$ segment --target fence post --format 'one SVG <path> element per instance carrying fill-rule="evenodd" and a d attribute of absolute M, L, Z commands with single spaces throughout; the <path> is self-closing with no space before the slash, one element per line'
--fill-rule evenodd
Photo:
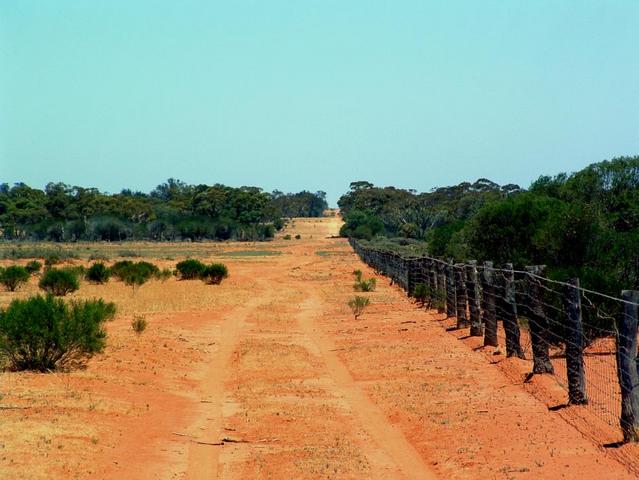
<path fill-rule="evenodd" d="M 475 260 L 469 260 L 467 268 L 467 289 L 469 306 L 470 320 L 470 336 L 482 336 L 483 330 L 481 320 L 480 298 L 478 280 L 478 275 Z"/>
<path fill-rule="evenodd" d="M 485 261 L 483 271 L 481 276 L 482 290 L 482 302 L 483 306 L 482 310 L 483 318 L 483 322 L 485 326 L 484 339 L 484 346 L 489 346 L 498 347 L 497 325 L 495 295 L 493 262 L 489 261 Z"/>
<path fill-rule="evenodd" d="M 437 278 L 438 290 L 438 298 L 437 309 L 438 313 L 444 313 L 446 305 L 445 303 L 446 299 L 446 287 L 445 268 L 443 262 L 436 261 Z"/>
<path fill-rule="evenodd" d="M 618 377 L 621 389 L 621 408 L 620 425 L 626 442 L 639 442 L 639 377 L 637 363 L 637 338 L 639 291 L 625 290 L 621 296 L 624 301 L 623 311 L 618 317 L 616 321 L 617 328 L 616 339 L 617 346 L 616 351 L 616 356 Z"/>
<path fill-rule="evenodd" d="M 565 330 L 565 341 L 567 372 L 569 392 L 569 404 L 588 404 L 585 385 L 585 378 L 583 358 L 583 333 L 581 309 L 581 297 L 579 287 L 579 278 L 573 278 L 567 282 L 572 286 L 566 286 L 564 300 L 564 307 L 567 318 L 567 327 Z"/>
<path fill-rule="evenodd" d="M 454 274 L 452 262 L 445 264 L 446 282 L 446 289 L 447 293 L 446 298 L 446 313 L 447 317 L 454 317 L 456 312 L 455 295 L 455 291 Z"/>
<path fill-rule="evenodd" d="M 543 276 L 545 269 L 545 265 L 538 265 L 534 266 L 527 266 L 526 269 L 529 273 L 528 278 L 528 294 L 529 298 L 527 304 L 528 313 L 533 356 L 533 374 L 554 373 L 554 369 L 549 356 L 549 348 L 547 336 L 548 332 L 548 322 L 544 312 L 539 283 L 532 275 Z"/>
<path fill-rule="evenodd" d="M 522 359 L 525 357 L 521 346 L 520 335 L 520 330 L 517 317 L 516 290 L 514 280 L 513 264 L 508 263 L 504 265 L 503 281 L 504 287 L 502 302 L 502 310 L 503 322 L 506 338 L 506 356 L 511 357 L 515 356 Z"/>
<path fill-rule="evenodd" d="M 464 328 L 468 326 L 467 314 L 466 310 L 467 306 L 467 297 L 465 283 L 465 272 L 463 266 L 456 266 L 454 273 L 455 273 L 456 309 L 457 323 L 457 329 Z"/>

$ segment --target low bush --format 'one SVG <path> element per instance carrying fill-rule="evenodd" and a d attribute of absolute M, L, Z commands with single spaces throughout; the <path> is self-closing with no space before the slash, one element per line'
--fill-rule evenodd
<path fill-rule="evenodd" d="M 121 280 L 126 271 L 131 269 L 133 262 L 129 260 L 125 260 L 123 261 L 119 261 L 113 264 L 110 268 L 112 275 L 120 280 Z"/>
<path fill-rule="evenodd" d="M 297 240 L 301 239 L 301 235 L 300 234 L 296 234 L 295 237 L 296 241 Z"/>
<path fill-rule="evenodd" d="M 363 274 L 361 270 L 357 269 L 353 271 L 353 275 L 355 276 L 357 282 L 362 280 L 362 276 Z"/>
<path fill-rule="evenodd" d="M 415 286 L 411 295 L 418 302 L 423 306 L 425 305 L 427 301 L 431 296 L 431 290 L 426 284 L 422 283 L 415 284 Z"/>
<path fill-rule="evenodd" d="M 196 279 L 200 278 L 203 272 L 206 267 L 207 266 L 200 261 L 195 259 L 188 259 L 178 263 L 176 266 L 180 279 L 185 280 Z"/>
<path fill-rule="evenodd" d="M 63 296 L 79 289 L 79 283 L 78 276 L 73 271 L 62 269 L 51 268 L 45 271 L 39 283 L 39 287 L 46 292 L 55 296 Z"/>
<path fill-rule="evenodd" d="M 42 372 L 79 365 L 94 354 L 103 350 L 106 342 L 106 333 L 103 327 L 103 322 L 114 317 L 116 309 L 114 303 L 106 303 L 101 300 L 93 300 L 67 303 L 50 295 L 43 297 L 39 295 L 25 300 L 15 300 L 5 309 L 0 309 L 0 350 L 8 359 L 13 369 L 20 370 L 34 370 Z"/>
<path fill-rule="evenodd" d="M 34 274 L 38 273 L 42 268 L 42 263 L 36 260 L 32 260 L 25 265 L 25 267 L 29 273 L 33 275 Z"/>
<path fill-rule="evenodd" d="M 90 281 L 94 283 L 101 284 L 107 283 L 111 275 L 111 271 L 103 262 L 97 262 L 92 264 L 86 272 L 85 276 L 86 280 Z"/>
<path fill-rule="evenodd" d="M 205 266 L 201 273 L 200 278 L 207 283 L 212 284 L 220 284 L 222 280 L 228 277 L 228 270 L 227 266 L 221 263 L 213 263 L 213 264 Z"/>
<path fill-rule="evenodd" d="M 349 300 L 348 304 L 352 311 L 354 316 L 356 320 L 363 312 L 366 307 L 370 304 L 370 300 L 366 297 L 356 296 L 350 300 Z"/>
<path fill-rule="evenodd" d="M 291 238 L 292 238 L 290 234 L 287 234 L 283 236 L 283 239 L 286 240 L 291 240 Z"/>
<path fill-rule="evenodd" d="M 30 278 L 30 274 L 28 270 L 24 267 L 16 265 L 12 265 L 3 269 L 0 273 L 0 283 L 2 283 L 8 291 L 14 292 L 19 286 L 27 282 Z"/>
<path fill-rule="evenodd" d="M 155 265 L 145 261 L 133 262 L 128 260 L 116 262 L 111 268 L 112 274 L 117 278 L 133 288 L 140 286 L 145 283 L 151 278 L 158 275 L 160 271 L 158 267 Z"/>
<path fill-rule="evenodd" d="M 355 291 L 364 292 L 371 292 L 375 290 L 377 281 L 374 277 L 367 280 L 361 279 L 354 283 L 353 287 Z"/>
<path fill-rule="evenodd" d="M 135 315 L 131 323 L 132 328 L 134 332 L 138 334 L 142 333 L 146 328 L 147 326 L 147 322 L 145 318 L 143 316 L 139 315 Z"/>

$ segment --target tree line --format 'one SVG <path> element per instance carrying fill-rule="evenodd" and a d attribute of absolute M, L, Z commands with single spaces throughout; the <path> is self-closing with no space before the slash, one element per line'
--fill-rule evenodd
<path fill-rule="evenodd" d="M 193 185 L 171 178 L 148 193 L 125 189 L 113 195 L 95 189 L 51 182 L 43 189 L 33 188 L 24 183 L 0 184 L 0 238 L 9 240 L 92 241 L 117 241 L 141 239 L 159 241 L 188 240 L 195 241 L 204 239 L 253 241 L 270 239 L 284 224 L 283 218 L 297 216 L 321 216 L 327 204 L 324 192 L 268 193 L 257 187 L 231 187 L 219 184 L 211 185 Z"/>
<path fill-rule="evenodd" d="M 353 182 L 349 192 L 342 196 L 338 203 L 345 221 L 341 234 L 362 239 L 382 238 L 386 244 L 424 243 L 431 255 L 462 262 L 469 259 L 492 260 L 497 264 L 512 262 L 516 268 L 536 264 L 547 265 L 549 277 L 557 279 L 579 277 L 584 287 L 618 295 L 620 289 L 639 288 L 639 156 L 617 158 L 592 164 L 577 172 L 540 177 L 525 189 L 513 184 L 499 185 L 487 179 L 437 189 L 424 193 L 390 187 L 377 187 L 366 181 Z"/>

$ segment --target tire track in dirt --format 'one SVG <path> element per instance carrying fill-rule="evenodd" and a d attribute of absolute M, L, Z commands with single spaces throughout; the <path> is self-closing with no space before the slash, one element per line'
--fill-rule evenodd
<path fill-rule="evenodd" d="M 412 445 L 399 429 L 390 424 L 386 417 L 381 411 L 369 398 L 353 379 L 348 370 L 335 353 L 336 347 L 334 343 L 321 329 L 314 320 L 314 314 L 322 309 L 321 303 L 316 293 L 311 289 L 307 287 L 306 292 L 308 299 L 303 306 L 299 319 L 300 324 L 304 333 L 317 347 L 326 365 L 328 374 L 333 380 L 340 395 L 344 397 L 363 429 L 367 432 L 374 444 L 366 453 L 369 460 L 379 463 L 396 467 L 403 477 L 412 480 L 431 480 L 437 478 Z"/>
<path fill-rule="evenodd" d="M 225 382 L 228 375 L 226 367 L 237 344 L 246 319 L 258 304 L 256 299 L 241 308 L 226 315 L 223 321 L 217 328 L 218 332 L 215 336 L 218 344 L 218 349 L 213 356 L 199 387 L 202 400 L 207 406 L 204 417 L 199 419 L 194 425 L 194 429 L 201 431 L 201 436 L 196 439 L 191 439 L 188 451 L 188 465 L 185 479 L 193 480 L 218 478 L 218 462 L 221 445 L 211 445 L 221 441 L 224 435 L 223 428 L 223 403 L 225 395 Z"/>

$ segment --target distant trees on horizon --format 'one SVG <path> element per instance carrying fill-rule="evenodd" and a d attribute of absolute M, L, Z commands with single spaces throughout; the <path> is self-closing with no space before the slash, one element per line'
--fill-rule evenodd
<path fill-rule="evenodd" d="M 71 241 L 85 240 L 116 241 L 139 239 L 158 240 L 265 240 L 273 237 L 275 230 L 283 227 L 282 217 L 305 216 L 318 217 L 327 207 L 325 192 L 268 193 L 257 187 L 231 187 L 223 185 L 193 185 L 171 178 L 148 193 L 125 189 L 115 194 L 107 194 L 95 189 L 50 182 L 42 191 L 19 182 L 12 186 L 6 183 L 0 184 L 0 239 Z"/>
<path fill-rule="evenodd" d="M 439 188 L 423 193 L 389 187 L 377 187 L 365 181 L 352 182 L 350 191 L 341 197 L 338 203 L 345 221 L 341 234 L 362 239 L 395 238 L 398 244 L 423 241 L 430 255 L 458 261 L 491 260 L 498 264 L 513 263 L 520 268 L 526 265 L 545 264 L 551 277 L 558 279 L 580 277 L 582 285 L 595 290 L 617 294 L 621 289 L 639 288 L 639 156 L 618 158 L 593 164 L 575 173 L 539 177 L 527 190 L 513 184 L 501 186 L 487 179 Z"/>

